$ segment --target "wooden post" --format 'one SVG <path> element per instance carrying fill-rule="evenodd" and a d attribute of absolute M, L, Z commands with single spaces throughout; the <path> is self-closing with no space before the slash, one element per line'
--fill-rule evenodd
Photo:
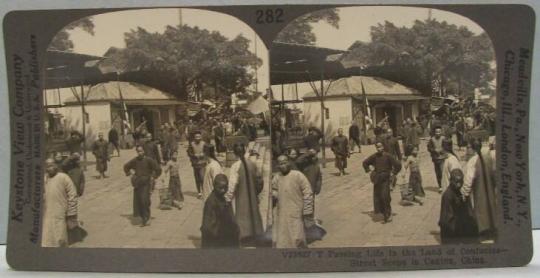
<path fill-rule="evenodd" d="M 81 100 L 82 120 L 82 124 L 83 148 L 82 146 L 83 152 L 83 170 L 86 170 L 87 161 L 87 157 L 86 148 L 87 147 L 86 142 L 86 120 L 85 101 L 84 91 L 84 87 L 81 83 L 80 87 L 81 89 Z"/>
<path fill-rule="evenodd" d="M 322 168 L 326 168 L 326 155 L 325 148 L 326 150 L 325 129 L 325 116 L 326 114 L 324 102 L 324 93 L 325 95 L 324 88 L 324 62 L 325 61 L 321 62 L 320 92 L 321 114 L 321 130 L 322 136 L 321 140 L 322 160 Z"/>

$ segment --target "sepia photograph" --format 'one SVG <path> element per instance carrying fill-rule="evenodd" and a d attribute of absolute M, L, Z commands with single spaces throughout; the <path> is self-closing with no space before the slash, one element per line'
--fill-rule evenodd
<path fill-rule="evenodd" d="M 495 176 L 496 65 L 494 48 L 488 35 L 480 26 L 463 16 L 442 10 L 412 7 L 343 7 L 316 11 L 299 17 L 282 29 L 270 47 L 270 85 L 272 124 L 272 227 L 274 248 L 307 248 L 406 246 L 495 243 L 502 216 Z"/>
<path fill-rule="evenodd" d="M 429 8 L 361 6 L 320 10 L 297 17 L 283 28 L 268 49 L 253 29 L 238 19 L 222 13 L 187 8 L 151 9 L 110 12 L 79 19 L 58 32 L 47 49 L 43 105 L 46 151 L 41 243 L 43 247 L 168 248 L 312 248 L 495 243 L 501 217 L 495 181 L 495 52 L 490 38 L 475 22 L 454 13 Z"/>
<path fill-rule="evenodd" d="M 13 270 L 154 273 L 318 273 L 352 271 L 466 269 L 525 266 L 534 260 L 529 171 L 531 100 L 535 13 L 531 7 L 519 4 L 377 5 L 334 4 L 240 5 L 224 3 L 164 7 L 149 3 L 144 6 L 117 4 L 110 6 L 12 11 L 6 14 L 3 23 L 9 104 L 10 172 L 6 261 Z"/>
<path fill-rule="evenodd" d="M 43 105 L 46 155 L 43 203 L 41 247 L 142 248 L 246 248 L 271 245 L 271 238 L 264 237 L 271 211 L 270 173 L 271 169 L 270 106 L 265 90 L 269 87 L 268 64 L 268 51 L 254 30 L 240 20 L 226 14 L 196 9 L 171 8 L 167 9 L 146 9 L 110 12 L 79 19 L 58 32 L 47 49 Z"/>

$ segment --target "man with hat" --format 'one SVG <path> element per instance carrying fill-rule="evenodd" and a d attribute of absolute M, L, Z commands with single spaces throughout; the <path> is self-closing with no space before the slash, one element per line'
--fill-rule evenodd
<path fill-rule="evenodd" d="M 107 170 L 108 166 L 108 161 L 110 161 L 109 150 L 109 143 L 105 140 L 102 132 L 98 132 L 98 140 L 93 143 L 91 149 L 95 157 L 96 161 L 96 170 L 99 174 L 98 179 L 103 178 L 108 178 L 105 174 Z"/>

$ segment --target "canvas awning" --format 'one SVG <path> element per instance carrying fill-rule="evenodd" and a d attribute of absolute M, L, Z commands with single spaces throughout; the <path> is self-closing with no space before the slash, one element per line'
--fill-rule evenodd
<path fill-rule="evenodd" d="M 246 109 L 252 113 L 254 114 L 258 114 L 263 113 L 269 110 L 269 102 L 261 96 L 258 97 L 247 105 Z"/>
<path fill-rule="evenodd" d="M 370 101 L 416 101 L 423 100 L 427 99 L 427 97 L 412 95 L 366 95 L 366 98 Z M 354 96 L 353 98 L 360 100 L 364 99 L 360 96 Z"/>
<path fill-rule="evenodd" d="M 136 105 L 140 106 L 147 105 L 176 105 L 185 103 L 172 95 L 151 87 L 133 82 L 124 82 L 112 81 L 110 82 L 100 83 L 96 85 L 86 88 L 86 96 L 85 103 L 100 102 L 122 102 L 128 105 Z M 66 99 L 64 103 L 67 105 L 80 105 L 79 100 L 73 96 Z"/>
<path fill-rule="evenodd" d="M 307 82 L 320 80 L 321 78 L 325 79 L 336 79 L 341 77 L 348 76 L 357 69 L 345 68 L 340 60 L 342 54 L 346 52 L 345 50 L 332 49 L 307 45 L 295 44 L 279 42 L 274 42 L 270 51 L 270 79 L 271 85 Z"/>
<path fill-rule="evenodd" d="M 46 71 L 43 85 L 45 89 L 50 89 L 74 87 L 88 85 L 92 85 L 112 81 L 121 81 L 134 82 L 158 89 L 166 92 L 173 93 L 183 99 L 187 98 L 186 92 L 178 92 L 177 81 L 170 72 L 143 71 L 145 70 L 123 72 L 116 68 L 114 64 L 109 58 L 62 51 L 47 50 L 46 61 L 45 67 Z"/>
<path fill-rule="evenodd" d="M 393 81 L 377 77 L 365 76 L 350 76 L 335 81 L 329 86 L 325 96 L 327 98 L 351 97 L 363 100 L 363 95 L 362 86 L 365 90 L 365 96 L 370 101 L 410 101 L 427 99 L 416 90 Z M 317 100 L 319 99 L 313 91 L 304 95 L 303 100 Z"/>

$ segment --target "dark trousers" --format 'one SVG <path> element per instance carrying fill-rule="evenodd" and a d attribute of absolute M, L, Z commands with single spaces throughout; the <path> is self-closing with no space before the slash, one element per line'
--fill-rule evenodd
<path fill-rule="evenodd" d="M 134 188 L 133 209 L 134 207 L 134 217 L 140 216 L 145 224 L 150 218 L 150 209 L 151 201 L 150 197 L 151 189 L 151 184 L 145 185 L 140 185 Z"/>
<path fill-rule="evenodd" d="M 374 213 L 382 213 L 385 219 L 388 219 L 392 213 L 391 204 L 390 185 L 389 187 L 390 177 L 388 176 L 384 176 L 380 174 L 377 176 L 377 180 L 374 186 L 374 190 L 373 194 L 374 198 Z"/>
<path fill-rule="evenodd" d="M 352 152 L 356 144 L 357 147 L 358 145 L 359 152 L 361 152 L 361 148 L 360 139 L 359 137 L 351 137 L 350 143 L 351 147 L 350 148 L 351 152 Z"/>
<path fill-rule="evenodd" d="M 169 189 L 173 200 L 175 201 L 182 202 L 184 201 L 184 197 L 182 192 L 180 179 L 179 176 L 170 176 L 169 185 Z"/>
<path fill-rule="evenodd" d="M 335 164 L 336 168 L 338 168 L 340 172 L 345 171 L 343 170 L 347 168 L 347 156 L 343 155 L 340 155 L 336 154 L 335 157 Z"/>
<path fill-rule="evenodd" d="M 441 188 L 442 173 L 443 163 L 444 165 L 444 160 L 433 160 L 434 167 L 437 181 L 438 183 L 439 188 Z"/>
<path fill-rule="evenodd" d="M 110 141 L 110 142 L 118 153 L 119 154 L 120 154 L 119 143 L 118 141 Z"/>
<path fill-rule="evenodd" d="M 203 181 L 205 169 L 205 167 L 193 167 L 195 180 L 197 192 L 200 193 L 203 185 Z"/>

